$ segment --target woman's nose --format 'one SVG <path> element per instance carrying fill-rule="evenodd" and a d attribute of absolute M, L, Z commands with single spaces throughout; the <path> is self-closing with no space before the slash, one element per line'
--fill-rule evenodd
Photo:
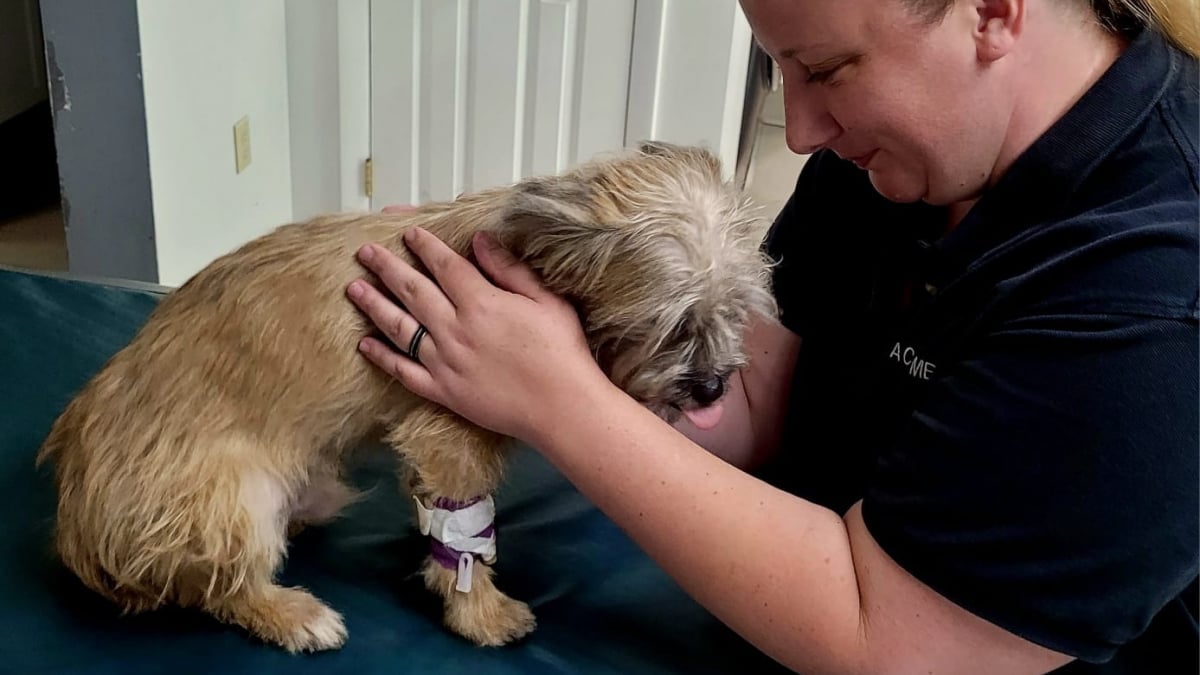
<path fill-rule="evenodd" d="M 810 154 L 826 146 L 841 133 L 841 128 L 824 103 L 824 96 L 812 86 L 792 85 L 785 81 L 784 86 L 784 97 L 786 137 L 788 147 L 797 154 Z"/>

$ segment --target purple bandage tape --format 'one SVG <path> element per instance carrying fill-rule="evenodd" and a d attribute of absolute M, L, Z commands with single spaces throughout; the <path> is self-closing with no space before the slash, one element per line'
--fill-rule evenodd
<path fill-rule="evenodd" d="M 446 569 L 456 570 L 461 556 L 464 552 L 458 551 L 430 536 L 430 549 L 432 557 L 437 563 Z M 469 507 L 483 500 L 482 496 L 466 501 L 457 501 L 442 497 L 436 498 L 433 503 L 434 507 L 442 510 L 455 511 Z M 473 536 L 483 538 L 491 536 L 495 531 L 495 524 L 489 524 L 485 529 Z M 471 554 L 478 560 L 478 554 Z"/>

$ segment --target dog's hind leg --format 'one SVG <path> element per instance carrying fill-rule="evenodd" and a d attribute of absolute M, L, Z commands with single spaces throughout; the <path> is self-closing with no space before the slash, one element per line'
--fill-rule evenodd
<path fill-rule="evenodd" d="M 218 619 L 241 627 L 266 642 L 281 646 L 291 653 L 334 649 L 343 645 L 348 636 L 341 616 L 310 593 L 300 588 L 285 588 L 263 580 L 255 580 L 232 596 L 208 604 L 205 608 Z"/>
<path fill-rule="evenodd" d="M 290 513 L 287 532 L 289 537 L 295 536 L 309 525 L 323 525 L 333 520 L 348 506 L 354 503 L 361 497 L 360 493 L 346 484 L 340 475 L 338 464 L 331 461 L 319 463 L 310 468 L 308 483 L 299 494 Z"/>
<path fill-rule="evenodd" d="M 205 565 L 193 565 L 187 579 L 192 598 L 181 598 L 185 604 L 195 604 L 221 621 L 239 626 L 266 642 L 281 646 L 290 652 L 315 651 L 338 648 L 346 641 L 347 633 L 340 615 L 304 589 L 282 587 L 275 583 L 275 575 L 283 560 L 286 543 L 285 534 L 290 507 L 289 492 L 277 477 L 252 469 L 240 472 L 236 516 L 225 520 L 230 531 L 211 533 L 208 539 L 224 539 L 220 546 L 211 540 L 207 549 L 223 551 L 223 555 Z"/>
<path fill-rule="evenodd" d="M 499 483 L 509 439 L 470 424 L 446 411 L 426 406 L 411 413 L 388 434 L 387 440 L 405 459 L 423 533 L 430 535 L 431 551 L 422 570 L 427 588 L 444 598 L 444 622 L 448 628 L 478 645 L 499 646 L 520 638 L 534 629 L 535 619 L 527 605 L 502 593 L 495 585 L 490 564 L 496 558 L 491 495 Z"/>

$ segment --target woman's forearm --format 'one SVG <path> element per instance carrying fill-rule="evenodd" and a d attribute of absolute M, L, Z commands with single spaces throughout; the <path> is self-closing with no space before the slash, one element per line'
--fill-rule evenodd
<path fill-rule="evenodd" d="M 615 389 L 603 388 L 558 406 L 534 443 L 580 490 L 620 526 L 693 597 L 746 639 L 788 666 L 819 672 L 851 672 L 859 669 L 861 625 L 859 592 L 847 528 L 838 514 L 775 489 L 705 451 Z"/>

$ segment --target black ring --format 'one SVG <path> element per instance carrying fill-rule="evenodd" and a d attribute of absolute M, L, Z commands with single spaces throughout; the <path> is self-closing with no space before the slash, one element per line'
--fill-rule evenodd
<path fill-rule="evenodd" d="M 412 360 L 419 362 L 418 354 L 419 350 L 420 342 L 427 333 L 425 326 L 419 324 L 418 327 L 411 340 L 408 347 L 407 354 Z"/>

